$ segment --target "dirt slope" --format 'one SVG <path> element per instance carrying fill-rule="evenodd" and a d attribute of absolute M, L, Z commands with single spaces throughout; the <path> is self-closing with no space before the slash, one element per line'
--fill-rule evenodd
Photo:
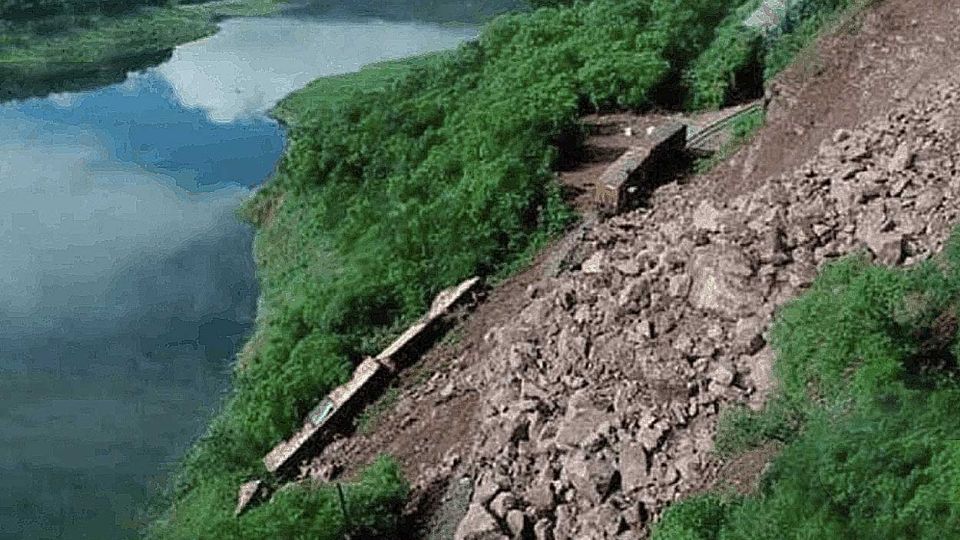
<path fill-rule="evenodd" d="M 462 326 L 460 341 L 436 348 L 399 384 L 400 398 L 371 434 L 344 439 L 327 448 L 303 473 L 325 479 L 349 474 L 381 452 L 397 456 L 416 488 L 410 511 L 415 519 L 433 514 L 432 537 L 483 538 L 642 538 L 666 503 L 712 485 L 722 464 L 709 453 L 718 411 L 737 402 L 759 406 L 770 388 L 771 353 L 763 336 L 777 307 L 804 290 L 824 262 L 864 247 L 887 263 L 910 262 L 938 250 L 958 216 L 960 140 L 960 33 L 960 0 L 889 0 L 833 36 L 775 84 L 769 122 L 754 143 L 712 173 L 658 189 L 647 208 L 575 232 L 528 271 L 498 287 Z M 574 267 L 556 273 L 558 253 L 569 253 Z M 456 512 L 457 504 L 440 505 L 445 492 L 457 499 L 467 515 Z M 458 480 L 469 475 L 473 495 Z"/>

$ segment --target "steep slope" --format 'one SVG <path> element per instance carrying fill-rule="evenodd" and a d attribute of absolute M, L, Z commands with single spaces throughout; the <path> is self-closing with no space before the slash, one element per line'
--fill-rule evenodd
<path fill-rule="evenodd" d="M 397 455 L 415 486 L 414 507 L 430 508 L 449 481 L 465 474 L 475 479 L 469 509 L 459 528 L 462 537 L 485 538 L 522 530 L 539 538 L 632 538 L 645 536 L 648 525 L 668 502 L 712 485 L 722 464 L 710 452 L 718 411 L 736 402 L 760 405 L 769 390 L 770 353 L 763 336 L 777 307 L 803 290 L 825 262 L 864 247 L 890 265 L 919 259 L 939 249 L 957 218 L 958 94 L 956 25 L 960 20 L 960 2 L 891 0 L 844 26 L 775 82 L 767 125 L 752 144 L 710 174 L 659 189 L 648 208 L 575 232 L 558 248 L 580 263 L 556 276 L 545 275 L 550 253 L 532 270 L 504 284 L 464 326 L 462 341 L 433 351 L 422 363 L 430 380 L 417 385 L 411 375 L 394 408 L 383 416 L 373 434 L 340 441 L 320 455 L 309 472 L 327 478 L 350 472 L 379 451 Z"/>

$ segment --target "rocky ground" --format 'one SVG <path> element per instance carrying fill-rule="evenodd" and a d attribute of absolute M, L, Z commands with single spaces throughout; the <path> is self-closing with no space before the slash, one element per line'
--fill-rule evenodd
<path fill-rule="evenodd" d="M 960 79 L 957 26 L 960 2 L 890 0 L 823 42 L 820 56 L 812 55 L 777 81 L 766 127 L 751 145 L 712 173 L 659 188 L 643 209 L 577 230 L 532 269 L 495 290 L 461 329 L 462 338 L 430 352 L 419 375 L 402 380 L 400 399 L 372 433 L 338 440 L 304 471 L 322 479 L 348 474 L 380 452 L 397 455 L 415 486 L 411 515 L 434 518 L 421 524 L 429 537 L 471 540 L 506 538 L 567 539 L 642 538 L 667 503 L 713 485 L 723 464 L 710 452 L 719 411 L 738 403 L 759 407 L 771 389 L 772 353 L 764 337 L 777 308 L 804 290 L 824 263 L 862 249 L 884 264 L 909 264 L 939 250 L 958 219 L 960 186 Z M 547 261 L 560 258 L 562 272 L 547 271 Z"/>

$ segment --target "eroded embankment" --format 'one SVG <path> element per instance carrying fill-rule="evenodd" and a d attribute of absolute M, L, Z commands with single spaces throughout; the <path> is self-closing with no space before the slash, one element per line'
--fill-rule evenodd
<path fill-rule="evenodd" d="M 329 477 L 340 464 L 348 473 L 378 451 L 396 454 L 416 487 L 415 503 L 427 503 L 450 481 L 466 474 L 476 479 L 465 519 L 459 523 L 458 538 L 483 538 L 520 533 L 542 538 L 637 538 L 668 502 L 711 486 L 722 465 L 710 452 L 718 411 L 736 402 L 760 405 L 769 389 L 772 354 L 762 337 L 778 307 L 804 290 L 824 263 L 859 249 L 869 249 L 883 262 L 894 264 L 922 259 L 940 248 L 957 216 L 956 195 L 960 191 L 957 57 L 958 3 L 890 1 L 822 43 L 821 54 L 809 56 L 778 81 L 767 125 L 754 144 L 708 175 L 657 190 L 647 211 L 639 211 L 575 233 L 568 241 L 583 258 L 577 269 L 544 278 L 541 266 L 505 284 L 464 327 L 462 342 L 436 349 L 423 361 L 423 370 L 438 370 L 423 384 L 409 379 L 395 408 L 383 417 L 375 434 L 339 441 L 315 461 L 312 472 Z"/>

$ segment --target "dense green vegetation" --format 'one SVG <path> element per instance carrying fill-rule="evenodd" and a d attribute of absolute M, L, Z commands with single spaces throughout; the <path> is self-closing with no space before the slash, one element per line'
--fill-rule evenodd
<path fill-rule="evenodd" d="M 172 0 L 0 0 L 0 19 L 22 20 L 29 19 L 37 19 L 51 16 L 68 14 L 75 15 L 93 13 L 113 13 L 125 11 L 142 6 L 150 6 L 169 5 Z"/>
<path fill-rule="evenodd" d="M 507 12 L 524 10 L 529 7 L 525 0 L 463 0 L 459 1 L 441 0 L 311 0 L 303 4 L 292 6 L 288 12 L 294 15 L 307 14 L 337 17 L 372 17 L 384 20 L 471 24 L 485 22 L 496 16 Z"/>
<path fill-rule="evenodd" d="M 726 453 L 742 452 L 772 439 L 788 444 L 762 482 L 759 492 L 745 497 L 720 494 L 693 499 L 668 509 L 653 538 L 660 540 L 695 539 L 866 538 L 951 538 L 960 536 L 960 420 L 954 409 L 960 401 L 958 319 L 960 304 L 960 230 L 940 257 L 910 269 L 896 270 L 873 266 L 857 255 L 827 267 L 807 294 L 791 303 L 779 315 L 772 335 L 777 357 L 775 369 L 780 385 L 778 397 L 761 413 L 740 413 L 730 417 L 718 440 Z"/>
<path fill-rule="evenodd" d="M 541 2 L 543 9 L 500 17 L 487 26 L 478 40 L 453 51 L 317 83 L 281 104 L 276 113 L 293 127 L 290 144 L 275 179 L 260 191 L 243 212 L 259 229 L 255 246 L 262 292 L 257 330 L 240 359 L 232 392 L 209 430 L 186 459 L 173 490 L 170 509 L 150 533 L 163 538 L 255 538 L 285 536 L 261 521 L 264 512 L 316 517 L 302 535 L 342 533 L 346 524 L 317 510 L 325 495 L 283 498 L 237 519 L 232 516 L 237 487 L 244 480 L 265 475 L 260 459 L 277 441 L 291 434 L 305 414 L 327 391 L 347 378 L 355 362 L 378 349 L 412 318 L 420 315 L 436 292 L 471 275 L 504 273 L 569 224 L 573 219 L 553 178 L 560 155 L 576 153 L 585 135 L 578 118 L 589 111 L 659 106 L 715 106 L 759 92 L 759 78 L 746 76 L 763 70 L 765 43 L 735 22 L 756 0 L 598 0 L 574 2 Z M 393 483 L 370 483 L 370 492 L 383 508 L 395 508 L 402 494 Z"/>
<path fill-rule="evenodd" d="M 25 2 L 21 0 L 0 2 L 0 101 L 46 95 L 52 92 L 78 91 L 123 81 L 128 73 L 158 64 L 167 59 L 176 45 L 215 33 L 217 18 L 230 15 L 251 15 L 267 13 L 276 8 L 275 0 L 227 0 L 199 5 L 175 5 L 172 1 L 146 0 L 135 2 L 76 0 Z"/>
<path fill-rule="evenodd" d="M 428 65 L 439 53 L 431 53 L 425 55 L 397 60 L 380 62 L 366 66 L 356 72 L 321 78 L 311 82 L 308 86 L 287 96 L 271 111 L 271 115 L 291 127 L 314 118 L 323 111 L 342 106 L 350 101 L 356 92 L 382 89 L 415 67 Z"/>

